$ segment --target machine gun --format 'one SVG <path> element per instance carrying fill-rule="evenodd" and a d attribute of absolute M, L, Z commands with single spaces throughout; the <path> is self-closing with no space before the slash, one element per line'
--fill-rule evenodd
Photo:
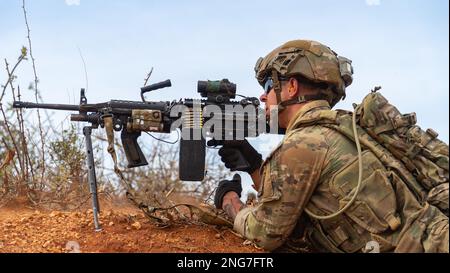
<path fill-rule="evenodd" d="M 141 101 L 135 101 L 113 100 L 103 103 L 88 104 L 85 94 L 85 90 L 81 89 L 79 105 L 59 104 L 48 104 L 14 101 L 13 108 L 35 108 L 70 111 L 79 111 L 75 114 L 71 114 L 71 121 L 91 123 L 83 128 L 86 146 L 88 177 L 93 203 L 95 228 L 99 230 L 97 214 L 100 210 L 97 195 L 97 186 L 91 137 L 92 129 L 105 128 L 109 143 L 108 150 L 116 162 L 114 150 L 114 131 L 120 131 L 123 148 L 130 168 L 149 165 L 137 141 L 142 132 L 170 133 L 175 130 L 181 130 L 179 162 L 179 178 L 183 181 L 203 181 L 205 172 L 206 137 L 210 137 L 220 145 L 224 145 L 228 141 L 244 141 L 245 137 L 255 137 L 268 130 L 264 112 L 259 106 L 259 99 L 252 97 L 244 97 L 240 100 L 231 100 L 236 98 L 236 85 L 226 79 L 218 81 L 198 81 L 197 91 L 205 99 L 181 99 L 177 101 L 146 101 L 144 94 L 148 92 L 171 86 L 170 79 L 141 88 Z M 239 167 L 235 170 L 242 170 L 248 168 L 248 163 L 241 157 Z"/>

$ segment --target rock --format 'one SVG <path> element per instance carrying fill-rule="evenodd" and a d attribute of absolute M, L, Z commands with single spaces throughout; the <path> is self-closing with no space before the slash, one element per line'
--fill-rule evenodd
<path fill-rule="evenodd" d="M 137 222 L 134 222 L 131 226 L 136 229 L 138 230 L 141 229 L 142 226 L 141 226 L 140 222 L 136 221 Z"/>
<path fill-rule="evenodd" d="M 49 251 L 53 253 L 57 253 L 61 252 L 60 248 L 56 247 L 52 247 L 48 250 L 51 250 Z"/>
<path fill-rule="evenodd" d="M 44 248 L 46 248 L 50 245 L 51 241 L 49 240 L 45 242 L 42 246 Z"/>
<path fill-rule="evenodd" d="M 49 215 L 49 217 L 53 218 L 59 216 L 60 214 L 60 212 L 54 211 L 52 211 Z"/>
<path fill-rule="evenodd" d="M 176 243 L 180 242 L 180 239 L 178 238 L 167 238 L 165 241 L 165 242 L 170 243 Z"/>
<path fill-rule="evenodd" d="M 215 233 L 215 238 L 218 239 L 219 239 L 223 236 L 219 233 L 217 233 L 216 235 Z"/>

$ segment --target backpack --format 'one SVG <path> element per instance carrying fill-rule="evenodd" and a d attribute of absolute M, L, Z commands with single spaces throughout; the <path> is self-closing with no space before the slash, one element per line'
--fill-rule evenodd
<path fill-rule="evenodd" d="M 403 114 L 383 96 L 378 91 L 378 87 L 365 97 L 360 105 L 355 105 L 358 138 L 362 144 L 373 152 L 387 168 L 395 170 L 420 202 L 426 202 L 439 208 L 445 215 L 449 216 L 449 149 L 447 144 L 437 138 L 438 134 L 433 129 L 422 130 L 417 124 L 416 113 Z M 323 124 L 334 129 L 345 135 L 350 139 L 354 140 L 352 120 L 351 113 L 337 109 L 336 124 Z"/>
<path fill-rule="evenodd" d="M 419 183 L 419 185 L 426 193 L 423 200 L 437 207 L 448 216 L 449 200 L 449 148 L 447 144 L 437 138 L 438 134 L 433 129 L 422 130 L 416 123 L 417 121 L 415 113 L 403 114 L 383 96 L 378 91 L 381 88 L 375 88 L 372 92 L 365 97 L 362 102 L 356 113 L 359 118 L 358 124 L 375 140 L 388 150 L 396 158 L 401 161 L 406 168 Z"/>
<path fill-rule="evenodd" d="M 361 145 L 372 152 L 388 170 L 394 171 L 408 187 L 418 201 L 422 204 L 426 202 L 436 207 L 448 217 L 449 189 L 449 158 L 448 145 L 437 138 L 438 134 L 432 128 L 424 131 L 416 124 L 417 120 L 415 113 L 407 114 L 401 114 L 399 110 L 377 91 L 381 88 L 377 87 L 363 99 L 361 105 L 354 104 L 355 111 L 351 112 L 343 110 L 337 110 L 321 111 L 310 117 L 294 124 L 294 128 L 305 127 L 319 125 L 335 130 L 356 143 L 360 165 L 360 173 L 362 172 Z M 334 218 L 347 210 L 356 199 L 362 182 L 359 180 L 353 195 L 344 207 L 329 215 L 317 215 L 306 208 L 305 212 L 313 219 L 322 220 Z"/>

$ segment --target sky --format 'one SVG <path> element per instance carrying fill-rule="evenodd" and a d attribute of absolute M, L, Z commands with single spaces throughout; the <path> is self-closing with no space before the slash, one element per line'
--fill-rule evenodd
<path fill-rule="evenodd" d="M 182 98 L 199 98 L 196 88 L 198 80 L 215 80 L 226 78 L 237 84 L 238 93 L 250 96 L 259 96 L 262 91 L 254 77 L 254 65 L 257 59 L 287 41 L 295 39 L 312 39 L 327 45 L 339 54 L 352 60 L 355 73 L 353 84 L 347 88 L 347 99 L 337 104 L 336 108 L 352 110 L 352 103 L 359 103 L 374 86 L 382 86 L 381 93 L 403 113 L 415 112 L 422 128 L 433 128 L 447 144 L 449 139 L 449 2 L 445 0 L 374 0 L 260 1 L 220 1 L 214 0 L 194 1 L 45 0 L 35 1 L 27 0 L 26 6 L 40 90 L 43 100 L 50 103 L 79 103 L 79 89 L 86 86 L 88 102 L 101 102 L 113 99 L 140 100 L 139 90 L 147 73 L 154 68 L 150 83 L 171 79 L 172 87 L 147 94 L 147 100 L 172 100 Z M 5 84 L 7 76 L 3 68 L 5 57 L 11 64 L 18 58 L 22 45 L 28 46 L 21 0 L 0 0 L 0 83 Z M 33 79 L 31 60 L 20 66 L 17 72 L 18 78 L 15 83 L 22 86 L 24 101 L 34 101 L 33 92 L 25 89 Z M 280 139 L 266 136 L 250 142 L 266 156 Z M 56 122 L 68 116 L 58 112 L 53 116 Z M 86 63 L 87 81 L 82 60 Z"/>

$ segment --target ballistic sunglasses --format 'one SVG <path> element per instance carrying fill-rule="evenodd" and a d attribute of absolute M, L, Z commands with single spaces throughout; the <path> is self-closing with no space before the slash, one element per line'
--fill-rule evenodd
<path fill-rule="evenodd" d="M 267 96 L 269 92 L 273 89 L 273 85 L 274 85 L 272 77 L 267 77 L 264 83 L 264 92 L 266 96 Z M 286 81 L 290 78 L 279 76 L 278 75 L 278 79 L 281 83 L 281 81 Z"/>

